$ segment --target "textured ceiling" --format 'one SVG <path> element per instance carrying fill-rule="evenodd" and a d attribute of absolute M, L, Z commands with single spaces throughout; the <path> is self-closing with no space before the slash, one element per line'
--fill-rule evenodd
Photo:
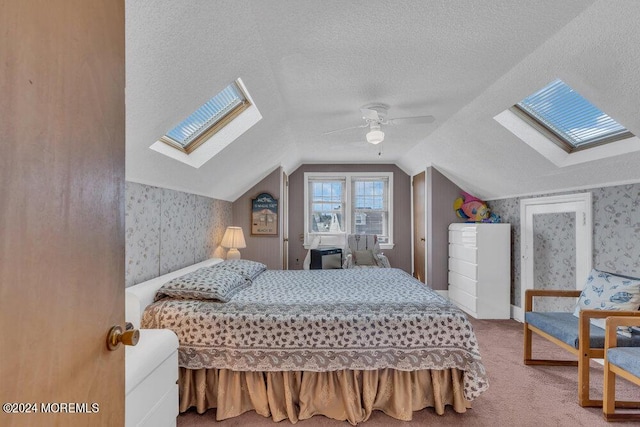
<path fill-rule="evenodd" d="M 628 181 L 640 181 L 640 153 L 560 169 L 500 126 L 492 117 L 559 76 L 633 132 L 640 135 L 638 104 L 640 97 L 640 6 L 637 1 L 597 2 L 580 0 L 550 1 L 346 1 L 210 1 L 126 0 L 127 139 L 127 179 L 232 201 L 279 165 L 290 172 L 303 163 L 395 163 L 412 175 L 433 164 L 461 187 L 481 197 L 490 198 Z M 197 170 L 148 149 L 150 145 L 229 82 L 241 76 L 264 119 Z M 386 134 L 380 156 L 376 147 L 365 142 L 366 128 L 323 136 L 323 132 L 362 124 L 359 107 L 372 101 L 390 104 L 389 117 L 432 115 L 437 119 L 433 124 L 383 128 Z"/>

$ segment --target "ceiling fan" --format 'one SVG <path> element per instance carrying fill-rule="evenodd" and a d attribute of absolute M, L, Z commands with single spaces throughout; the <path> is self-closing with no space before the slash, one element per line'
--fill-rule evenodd
<path fill-rule="evenodd" d="M 381 128 L 384 126 L 392 126 L 410 124 L 425 124 L 432 123 L 435 119 L 432 115 L 408 117 L 394 118 L 387 118 L 387 114 L 389 105 L 378 103 L 364 105 L 360 109 L 364 121 L 366 122 L 359 125 L 330 131 L 323 133 L 323 135 L 327 135 L 331 134 L 359 128 L 370 128 L 366 135 L 367 142 L 374 144 L 378 144 L 383 141 L 385 135 Z"/>

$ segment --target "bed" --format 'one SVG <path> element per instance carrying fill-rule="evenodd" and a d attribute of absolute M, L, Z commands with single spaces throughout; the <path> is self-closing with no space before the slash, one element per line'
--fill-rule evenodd
<path fill-rule="evenodd" d="M 441 415 L 449 404 L 457 412 L 465 412 L 488 385 L 474 332 L 465 314 L 441 296 L 399 269 L 261 271 L 257 274 L 242 275 L 243 279 L 224 302 L 200 293 L 184 295 L 181 287 L 176 294 L 163 294 L 163 283 L 196 274 L 208 280 L 211 271 L 218 274 L 233 262 L 213 259 L 127 290 L 127 317 L 138 319 L 143 308 L 140 326 L 144 328 L 169 328 L 179 337 L 180 412 L 195 407 L 199 414 L 215 407 L 218 420 L 234 417 L 251 410 L 277 421 L 287 419 L 293 423 L 319 414 L 356 424 L 369 418 L 373 410 L 380 410 L 397 419 L 410 420 L 414 412 L 430 406 Z"/>

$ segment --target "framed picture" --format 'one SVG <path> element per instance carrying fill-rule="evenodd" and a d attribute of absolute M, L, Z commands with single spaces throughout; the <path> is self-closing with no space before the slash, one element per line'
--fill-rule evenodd
<path fill-rule="evenodd" d="M 278 200 L 268 193 L 260 193 L 257 197 L 251 200 L 251 235 L 262 236 L 278 236 Z"/>

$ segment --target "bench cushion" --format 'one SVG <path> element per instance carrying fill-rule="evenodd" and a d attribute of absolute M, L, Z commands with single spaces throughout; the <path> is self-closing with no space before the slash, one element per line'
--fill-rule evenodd
<path fill-rule="evenodd" d="M 559 312 L 525 312 L 525 321 L 535 327 L 564 342 L 577 349 L 579 346 L 578 333 L 579 325 L 579 319 L 571 313 Z M 605 330 L 599 327 L 591 325 L 590 330 L 590 348 L 604 348 Z M 630 337 L 619 335 L 617 340 L 620 347 L 640 347 L 640 333 L 634 331 Z"/>
<path fill-rule="evenodd" d="M 607 357 L 610 363 L 615 365 L 640 378 L 640 347 L 618 347 L 614 348 L 607 349 Z"/>
<path fill-rule="evenodd" d="M 584 309 L 633 311 L 640 309 L 640 279 L 627 276 L 623 276 L 592 269 L 575 307 L 574 316 L 579 317 L 580 311 Z M 605 329 L 605 318 L 595 318 L 591 320 L 591 324 Z M 618 332 L 629 334 L 631 331 L 629 327 L 620 327 Z"/>

